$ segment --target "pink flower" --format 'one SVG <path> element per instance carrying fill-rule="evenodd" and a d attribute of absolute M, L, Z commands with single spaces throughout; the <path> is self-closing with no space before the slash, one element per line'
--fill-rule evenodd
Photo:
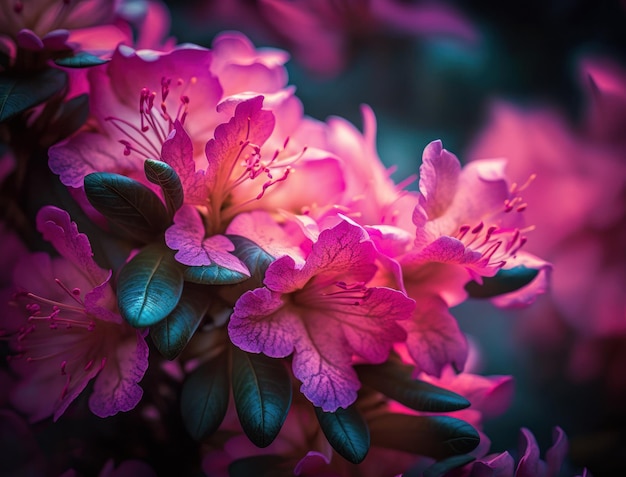
<path fill-rule="evenodd" d="M 541 323 L 528 316 L 528 338 L 534 342 L 547 334 L 547 316 L 562 320 L 577 334 L 579 342 L 572 355 L 571 372 L 572 377 L 587 379 L 604 369 L 621 367 L 602 349 L 608 349 L 599 340 L 609 340 L 626 336 L 626 301 L 623 291 L 626 284 L 626 256 L 622 245 L 626 236 L 626 208 L 623 201 L 626 188 L 626 142 L 624 138 L 626 111 L 626 71 L 609 62 L 589 58 L 582 62 L 581 73 L 589 87 L 587 115 L 583 123 L 573 127 L 557 112 L 547 107 L 522 108 L 499 101 L 493 106 L 489 123 L 474 145 L 470 157 L 508 157 L 508 173 L 518 176 L 537 175 L 534 183 L 523 192 L 529 206 L 526 214 L 529 223 L 535 225 L 534 240 L 528 244 L 528 249 L 549 259 L 554 265 L 550 301 L 541 315 Z M 557 341 L 565 337 L 558 333 L 552 335 Z M 615 385 L 624 380 L 613 379 Z"/>
<path fill-rule="evenodd" d="M 138 384 L 148 367 L 148 349 L 141 332 L 132 328 L 124 322 L 117 312 L 116 300 L 110 284 L 111 272 L 100 268 L 92 258 L 92 251 L 87 237 L 79 232 L 65 211 L 49 206 L 41 209 L 37 216 L 37 227 L 45 239 L 51 242 L 62 257 L 50 258 L 46 253 L 36 253 L 23 258 L 15 268 L 14 281 L 18 291 L 12 304 L 3 316 L 4 328 L 16 331 L 11 345 L 17 354 L 10 362 L 20 378 L 12 397 L 13 405 L 36 422 L 52 414 L 56 421 L 90 381 L 94 379 L 94 389 L 88 404 L 94 414 L 104 417 L 133 409 L 143 394 Z"/>
<path fill-rule="evenodd" d="M 301 390 L 306 397 L 325 411 L 333 411 L 340 407 L 346 407 L 353 403 L 360 385 L 352 364 L 353 357 L 372 363 L 382 363 L 387 357 L 392 343 L 404 339 L 404 333 L 397 322 L 408 317 L 415 303 L 399 291 L 381 287 L 367 287 L 367 283 L 376 273 L 375 248 L 361 227 L 344 220 L 334 227 L 322 231 L 303 264 L 298 263 L 290 256 L 282 256 L 272 263 L 265 274 L 264 287 L 247 292 L 238 300 L 228 326 L 231 341 L 245 351 L 265 354 L 272 357 L 285 357 L 293 353 L 293 373 L 302 383 Z"/>
<path fill-rule="evenodd" d="M 396 259 L 401 265 L 406 292 L 418 303 L 412 320 L 401 322 L 408 334 L 407 348 L 419 369 L 433 375 L 439 375 L 445 364 L 449 363 L 462 370 L 467 354 L 466 340 L 448 309 L 464 300 L 467 294 L 463 287 L 472 279 L 482 284 L 482 277 L 494 276 L 500 269 L 533 263 L 541 271 L 538 277 L 522 291 L 499 298 L 503 305 L 511 303 L 529 304 L 545 287 L 545 275 L 549 265 L 520 251 L 526 240 L 522 213 L 526 206 L 517 194 L 516 186 L 509 187 L 503 173 L 504 161 L 477 161 L 462 169 L 457 157 L 443 148 L 440 141 L 434 141 L 425 148 L 420 173 L 420 200 L 413 213 L 413 222 L 416 227 L 413 248 Z"/>
<path fill-rule="evenodd" d="M 389 32 L 411 36 L 430 35 L 444 35 L 464 40 L 469 43 L 476 43 L 478 35 L 474 27 L 453 8 L 445 5 L 423 3 L 409 4 L 396 0 L 376 0 L 367 2 L 335 1 L 324 0 L 315 2 L 300 1 L 260 0 L 256 2 L 242 1 L 225 2 L 211 1 L 204 2 L 200 10 L 189 11 L 190 21 L 217 21 L 222 25 L 245 30 L 256 30 L 260 28 L 268 35 L 276 37 L 294 54 L 295 58 L 311 71 L 323 75 L 336 75 L 345 67 L 353 42 Z"/>

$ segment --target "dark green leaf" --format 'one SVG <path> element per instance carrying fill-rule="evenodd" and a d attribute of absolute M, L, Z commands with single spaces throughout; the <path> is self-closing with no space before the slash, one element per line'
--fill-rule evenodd
<path fill-rule="evenodd" d="M 179 264 L 174 260 L 172 251 L 162 244 L 152 244 L 142 250 L 120 270 L 118 281 L 118 305 L 122 316 L 134 327 L 145 327 L 153 325 L 166 318 L 175 308 L 181 296 L 183 285 L 183 277 Z"/>
<path fill-rule="evenodd" d="M 515 291 L 529 284 L 538 274 L 539 270 L 526 267 L 522 265 L 509 269 L 500 269 L 494 277 L 487 277 L 483 278 L 483 284 L 481 285 L 474 281 L 469 282 L 465 288 L 471 298 L 489 298 Z"/>
<path fill-rule="evenodd" d="M 155 237 L 162 233 L 170 223 L 170 218 L 163 204 L 157 195 L 144 185 L 132 179 L 118 174 L 103 172 L 88 174 L 84 180 L 85 192 L 90 203 L 112 223 L 129 236 L 146 243 L 153 241 Z"/>
<path fill-rule="evenodd" d="M 389 361 L 380 365 L 362 365 L 356 367 L 361 382 L 381 392 L 391 398 L 412 409 L 429 412 L 450 412 L 470 407 L 470 402 L 462 396 L 450 391 L 411 377 L 413 367 L 399 363 Z"/>
<path fill-rule="evenodd" d="M 211 302 L 209 293 L 206 287 L 185 282 L 180 300 L 172 312 L 163 320 L 151 327 L 150 335 L 156 347 L 163 356 L 170 360 L 174 359 L 185 347 L 195 332 L 205 315 Z"/>
<path fill-rule="evenodd" d="M 66 86 L 67 82 L 67 74 L 61 70 L 51 68 L 26 76 L 10 76 L 0 75 L 0 122 L 40 104 L 47 100 Z"/>
<path fill-rule="evenodd" d="M 96 66 L 104 64 L 108 62 L 109 60 L 102 59 L 86 52 L 78 52 L 72 56 L 55 60 L 55 63 L 60 66 L 71 68 L 82 68 Z"/>
<path fill-rule="evenodd" d="M 210 435 L 217 430 L 224 418 L 227 410 L 229 397 L 228 366 L 228 353 L 223 352 L 214 359 L 202 364 L 192 371 L 183 384 L 181 395 L 181 413 L 184 425 L 189 433 L 194 439 L 199 440 Z"/>
<path fill-rule="evenodd" d="M 268 267 L 274 259 L 274 258 L 254 242 L 242 236 L 234 235 L 227 235 L 236 248 L 232 253 L 240 259 L 247 267 L 251 275 L 247 282 L 250 289 L 262 287 L 266 271 Z"/>
<path fill-rule="evenodd" d="M 228 472 L 229 477 L 291 477 L 294 475 L 293 470 L 294 466 L 285 457 L 278 455 L 257 455 L 236 460 L 229 465 Z"/>
<path fill-rule="evenodd" d="M 436 463 L 424 470 L 423 477 L 442 477 L 452 470 L 465 465 L 475 460 L 477 457 L 470 455 L 465 454 L 461 455 L 457 455 L 449 457 Z M 410 477 L 410 474 L 406 474 L 402 477 Z"/>
<path fill-rule="evenodd" d="M 464 421 L 447 416 L 420 416 L 397 414 L 392 413 L 378 416 L 369 422 L 373 445 L 431 457 L 441 459 L 454 455 L 467 453 L 473 450 L 480 442 L 479 434 L 472 426 Z"/>
<path fill-rule="evenodd" d="M 348 407 L 347 409 L 339 408 L 334 412 L 325 412 L 315 406 L 315 411 L 322 430 L 328 441 L 335 450 L 342 456 L 352 463 L 357 464 L 363 461 L 369 451 L 370 441 L 370 433 L 367 424 L 357 410 L 352 407 Z"/>
<path fill-rule="evenodd" d="M 243 429 L 246 434 L 253 443 L 259 447 L 267 447 L 277 436 L 283 424 L 291 405 L 292 393 L 291 379 L 282 361 L 267 357 L 261 354 L 249 354 L 233 346 L 232 361 L 232 385 L 235 404 L 238 416 Z"/>
<path fill-rule="evenodd" d="M 151 182 L 159 186 L 163 192 L 167 209 L 172 218 L 174 214 L 183 204 L 184 196 L 183 187 L 179 177 L 175 170 L 165 162 L 155 160 L 151 159 L 147 159 L 144 163 L 144 169 L 147 179 Z"/>
<path fill-rule="evenodd" d="M 240 272 L 226 268 L 216 264 L 212 264 L 205 266 L 189 266 L 184 269 L 184 279 L 190 282 L 207 285 L 223 285 L 239 283 L 247 279 L 248 276 Z"/>
<path fill-rule="evenodd" d="M 71 135 L 83 125 L 87 119 L 89 112 L 89 98 L 88 94 L 81 94 L 63 103 L 60 109 L 60 114 L 54 119 L 54 124 L 58 131 L 59 139 L 62 139 Z"/>

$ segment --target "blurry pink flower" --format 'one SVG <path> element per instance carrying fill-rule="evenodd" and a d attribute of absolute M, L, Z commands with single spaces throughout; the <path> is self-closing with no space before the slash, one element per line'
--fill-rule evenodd
<path fill-rule="evenodd" d="M 355 401 L 360 384 L 352 365 L 353 355 L 368 363 L 381 363 L 387 358 L 392 342 L 404 340 L 404 333 L 397 323 L 409 316 L 415 303 L 399 291 L 381 287 L 366 287 L 376 271 L 374 246 L 361 227 L 344 220 L 332 228 L 322 231 L 303 264 L 297 264 L 291 256 L 280 257 L 270 265 L 265 275 L 265 287 L 247 292 L 238 300 L 228 326 L 231 341 L 245 351 L 265 354 L 272 357 L 285 357 L 293 353 L 293 373 L 302 382 L 301 391 L 310 400 L 325 411 L 333 411 L 340 407 L 347 407 Z"/>
<path fill-rule="evenodd" d="M 501 102 L 494 104 L 489 123 L 473 147 L 470 157 L 508 157 L 508 173 L 517 176 L 536 175 L 536 181 L 523 193 L 528 204 L 527 220 L 537 228 L 527 248 L 554 263 L 551 300 L 558 313 L 583 339 L 608 338 L 626 335 L 626 250 L 623 245 L 626 238 L 626 128 L 626 71 L 608 62 L 590 59 L 582 62 L 583 77 L 590 86 L 587 115 L 583 124 L 573 127 L 566 122 L 559 113 L 546 107 L 522 108 Z M 575 373 L 587 374 L 581 369 Z"/>
<path fill-rule="evenodd" d="M 336 75 L 345 67 L 354 42 L 382 34 L 417 36 L 445 35 L 473 44 L 478 41 L 476 29 L 451 6 L 426 2 L 408 3 L 397 0 L 381 0 L 363 1 L 343 0 L 339 1 L 323 0 L 314 2 L 277 0 L 239 1 L 222 2 L 215 0 L 203 2 L 199 9 L 189 11 L 190 20 L 216 21 L 229 27 L 249 31 L 261 31 L 283 43 L 308 70 L 321 75 Z"/>
<path fill-rule="evenodd" d="M 0 19 L 0 46 L 14 60 L 19 51 L 23 53 L 36 53 L 45 58 L 59 58 L 78 51 L 84 51 L 98 56 L 109 55 L 120 42 L 131 43 L 132 35 L 129 26 L 121 22 L 117 13 L 121 1 L 99 0 L 91 0 L 75 2 L 59 0 L 44 0 L 26 1 L 2 0 L 0 7 L 3 13 Z M 20 64 L 15 66 L 22 68 L 34 60 L 34 56 L 27 58 L 23 57 Z M 147 1 L 143 8 L 149 8 Z M 30 67 L 37 67 L 34 63 Z"/>
<path fill-rule="evenodd" d="M 519 460 L 516 467 L 514 458 L 506 451 L 499 454 L 489 454 L 459 469 L 446 473 L 446 477 L 480 477 L 484 476 L 513 477 L 558 477 L 561 473 L 561 468 L 568 450 L 568 442 L 564 431 L 556 426 L 553 431 L 553 445 L 546 451 L 545 460 L 540 459 L 540 451 L 534 435 L 527 428 L 522 428 L 520 432 L 520 439 Z M 592 477 L 585 469 L 580 477 Z"/>
<path fill-rule="evenodd" d="M 88 404 L 94 414 L 104 417 L 134 408 L 143 394 L 138 384 L 148 367 L 148 349 L 141 332 L 130 327 L 118 315 L 115 297 L 110 284 L 111 272 L 100 268 L 93 260 L 91 247 L 86 236 L 78 232 L 76 225 L 65 211 L 50 206 L 42 208 L 37 216 L 37 227 L 45 239 L 52 243 L 62 257 L 50 258 L 46 253 L 37 253 L 27 256 L 19 262 L 14 271 L 14 281 L 18 292 L 13 303 L 4 309 L 3 328 L 15 334 L 11 345 L 17 354 L 10 363 L 20 377 L 12 397 L 12 404 L 35 421 L 54 415 L 56 421 L 91 380 L 95 378 L 94 389 Z"/>

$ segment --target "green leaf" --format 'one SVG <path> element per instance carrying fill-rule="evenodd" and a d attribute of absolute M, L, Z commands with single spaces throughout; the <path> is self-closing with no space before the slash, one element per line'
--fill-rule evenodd
<path fill-rule="evenodd" d="M 509 269 L 500 269 L 494 277 L 487 277 L 483 278 L 483 284 L 481 285 L 474 281 L 469 282 L 465 288 L 471 298 L 489 298 L 515 291 L 529 284 L 538 274 L 539 270 L 526 267 L 522 265 Z"/>
<path fill-rule="evenodd" d="M 469 424 L 464 421 L 447 416 L 418 416 L 391 413 L 377 416 L 369 422 L 372 444 L 378 446 L 431 457 L 437 459 L 442 459 L 454 455 L 467 453 L 476 448 L 480 441 L 479 433 Z"/>
<path fill-rule="evenodd" d="M 87 119 L 89 112 L 89 94 L 81 94 L 63 103 L 60 108 L 60 114 L 55 118 L 54 123 L 55 127 L 58 129 L 59 139 L 67 137 L 71 135 L 83 125 Z"/>
<path fill-rule="evenodd" d="M 258 288 L 263 286 L 263 282 L 266 270 L 274 259 L 273 257 L 254 242 L 242 236 L 236 235 L 227 235 L 236 248 L 232 253 L 240 259 L 247 267 L 250 272 L 251 276 L 246 282 L 250 289 Z"/>
<path fill-rule="evenodd" d="M 270 358 L 261 354 L 249 354 L 233 346 L 232 359 L 232 384 L 234 400 L 238 416 L 243 429 L 246 434 L 253 443 L 259 447 L 266 447 L 271 444 L 278 434 L 285 420 L 291 404 L 292 394 L 292 388 L 290 376 L 281 360 Z"/>
<path fill-rule="evenodd" d="M 180 300 L 172 312 L 163 320 L 151 327 L 150 335 L 156 347 L 165 358 L 172 360 L 177 357 L 189 342 L 205 315 L 211 303 L 209 293 L 206 287 L 185 282 Z"/>
<path fill-rule="evenodd" d="M 229 477 L 248 477 L 252 476 L 259 477 L 293 477 L 293 463 L 284 457 L 279 455 L 257 455 L 236 460 L 231 463 L 228 468 L 228 473 Z"/>
<path fill-rule="evenodd" d="M 173 259 L 173 251 L 161 244 L 153 244 L 146 247 L 121 269 L 118 278 L 118 304 L 122 317 L 135 327 L 145 327 L 153 325 L 166 318 L 176 307 L 182 294 L 183 284 L 183 277 L 179 264 Z"/>
<path fill-rule="evenodd" d="M 144 163 L 144 169 L 147 179 L 151 182 L 159 186 L 163 192 L 167 209 L 171 218 L 179 208 L 183 205 L 184 197 L 183 187 L 179 177 L 175 170 L 165 162 L 155 160 L 151 159 L 147 159 Z"/>
<path fill-rule="evenodd" d="M 227 410 L 229 397 L 228 366 L 228 353 L 223 352 L 212 360 L 202 364 L 192 371 L 183 384 L 181 395 L 181 411 L 182 419 L 186 429 L 194 439 L 199 440 L 210 435 L 217 430 L 224 418 Z"/>
<path fill-rule="evenodd" d="M 462 455 L 457 455 L 449 457 L 436 463 L 424 470 L 423 477 L 444 477 L 449 472 L 457 468 L 465 465 L 475 460 L 477 457 L 470 455 L 464 454 Z M 411 477 L 410 474 L 404 474 L 404 477 Z"/>
<path fill-rule="evenodd" d="M 62 90 L 67 85 L 67 74 L 61 70 L 51 68 L 26 76 L 16 76 L 0 75 L 0 122 L 40 104 L 47 100 L 55 94 Z"/>
<path fill-rule="evenodd" d="M 184 276 L 185 280 L 194 283 L 208 285 L 223 285 L 239 283 L 249 278 L 246 274 L 220 266 L 220 265 L 215 264 L 204 266 L 189 266 L 184 269 Z"/>
<path fill-rule="evenodd" d="M 411 377 L 413 367 L 399 363 L 388 361 L 380 365 L 361 365 L 356 367 L 361 382 L 379 391 L 387 396 L 412 409 L 429 412 L 451 412 L 469 407 L 471 403 L 462 396 L 450 391 Z"/>
<path fill-rule="evenodd" d="M 57 65 L 70 68 L 82 68 L 96 66 L 104 64 L 110 60 L 102 59 L 94 55 L 90 54 L 86 52 L 78 52 L 72 56 L 64 58 L 56 59 L 55 62 Z"/>
<path fill-rule="evenodd" d="M 339 454 L 352 463 L 357 464 L 363 461 L 369 451 L 370 441 L 370 433 L 367 424 L 362 417 L 354 407 L 351 406 L 345 409 L 339 408 L 334 412 L 323 412 L 321 408 L 315 407 L 315 411 L 322 430 L 328 441 L 331 445 Z"/>
<path fill-rule="evenodd" d="M 88 174 L 84 180 L 84 187 L 89 202 L 115 226 L 130 237 L 146 243 L 153 241 L 156 236 L 160 235 L 171 222 L 165 207 L 157 195 L 146 186 L 132 179 L 118 174 L 103 172 Z"/>

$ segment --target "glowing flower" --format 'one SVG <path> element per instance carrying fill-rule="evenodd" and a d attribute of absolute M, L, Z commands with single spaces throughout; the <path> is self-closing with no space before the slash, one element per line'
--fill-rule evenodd
<path fill-rule="evenodd" d="M 360 384 L 352 365 L 353 356 L 357 356 L 365 362 L 380 363 L 386 359 L 392 343 L 404 339 L 404 333 L 396 322 L 409 317 L 415 303 L 399 291 L 380 287 L 367 287 L 368 282 L 376 272 L 374 246 L 361 227 L 344 220 L 334 227 L 322 231 L 303 264 L 297 264 L 291 256 L 280 257 L 270 265 L 265 275 L 264 287 L 247 292 L 238 300 L 228 326 L 231 341 L 245 351 L 265 354 L 272 357 L 285 357 L 293 353 L 293 373 L 302 383 L 301 390 L 306 397 L 325 411 L 333 411 L 340 407 L 346 407 L 355 401 Z"/>
<path fill-rule="evenodd" d="M 445 363 L 451 363 L 458 369 L 462 369 L 467 353 L 466 340 L 448 309 L 468 297 L 464 287 L 471 279 L 482 284 L 482 277 L 494 276 L 499 270 L 533 262 L 541 271 L 538 277 L 522 291 L 517 292 L 509 297 L 500 297 L 502 304 L 523 302 L 527 304 L 545 289 L 546 271 L 549 265 L 520 251 L 526 241 L 522 212 L 527 206 L 518 194 L 519 186 L 507 184 L 503 171 L 504 161 L 492 160 L 475 161 L 462 169 L 457 157 L 443 149 L 440 140 L 429 144 L 424 151 L 419 184 L 420 191 L 419 202 L 412 215 L 416 231 L 413 249 L 396 259 L 401 264 L 406 291 L 418 302 L 413 319 L 402 323 L 408 334 L 407 345 L 409 352 L 420 369 L 430 374 L 438 375 Z"/>
<path fill-rule="evenodd" d="M 12 304 L 3 316 L 4 328 L 16 331 L 12 344 L 17 355 L 11 360 L 12 367 L 21 376 L 12 396 L 13 405 L 36 421 L 53 414 L 56 421 L 91 380 L 95 379 L 93 392 L 89 400 L 89 406 L 93 413 L 102 417 L 133 409 L 143 394 L 138 384 L 148 367 L 148 349 L 141 332 L 128 326 L 118 314 L 115 297 L 110 284 L 111 272 L 100 268 L 92 258 L 92 251 L 87 237 L 79 232 L 65 211 L 49 206 L 42 209 L 37 216 L 37 228 L 54 246 L 62 258 L 50 258 L 46 253 L 36 253 L 23 258 L 15 268 L 14 281 L 18 291 Z"/>

